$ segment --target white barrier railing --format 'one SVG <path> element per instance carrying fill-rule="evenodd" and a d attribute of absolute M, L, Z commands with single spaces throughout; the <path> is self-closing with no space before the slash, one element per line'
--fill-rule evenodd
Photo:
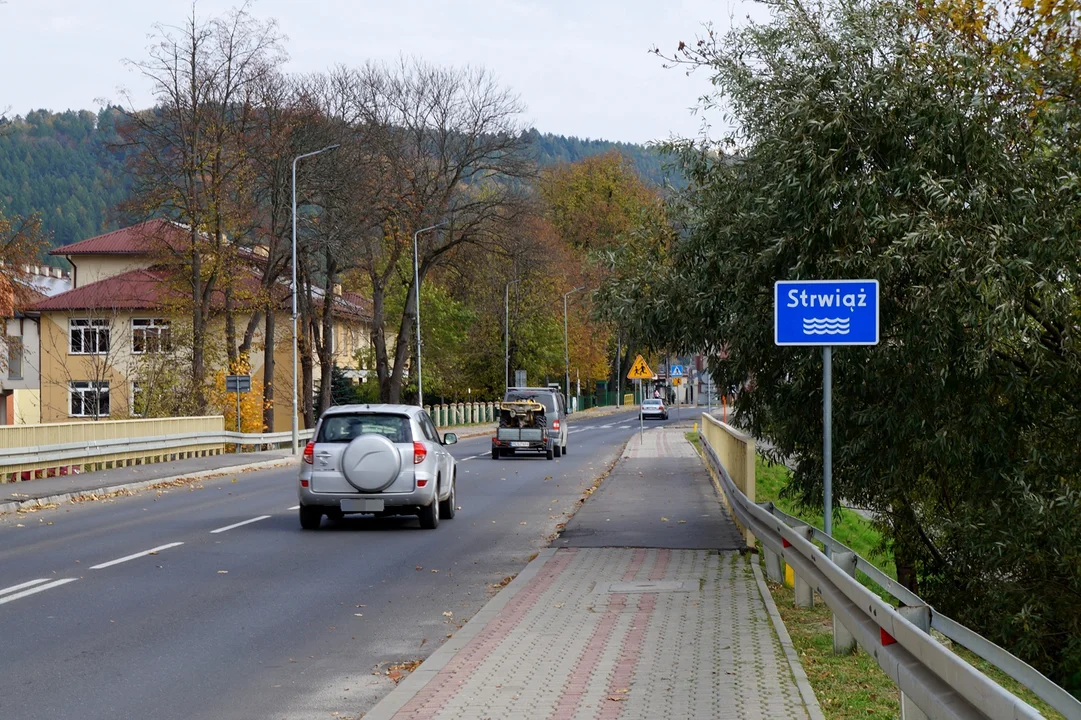
<path fill-rule="evenodd" d="M 106 459 L 115 465 L 150 462 L 173 459 L 173 456 L 186 456 L 196 454 L 220 454 L 226 445 L 249 447 L 274 447 L 291 444 L 292 431 L 251 434 L 232 431 L 201 431 L 168 435 L 102 439 L 32 447 L 0 448 L 0 479 L 12 473 L 27 473 L 31 479 L 39 473 L 62 468 L 78 468 L 99 463 Z M 312 437 L 313 430 L 301 430 L 298 437 L 305 442 Z M 195 451 L 190 448 L 202 448 Z"/>
<path fill-rule="evenodd" d="M 739 491 L 704 432 L 700 436 L 705 454 L 717 475 L 735 517 L 765 547 L 769 571 L 773 554 L 792 567 L 797 577 L 819 594 L 851 635 L 873 657 L 906 697 L 931 718 L 992 718 L 1006 720 L 1042 717 L 1038 711 L 997 684 L 911 621 L 911 608 L 930 614 L 930 627 L 1001 669 L 1069 719 L 1081 719 L 1081 702 L 1023 661 L 965 627 L 944 616 L 847 547 L 820 530 L 773 508 L 771 503 L 759 506 Z M 820 541 L 838 561 L 842 553 L 855 557 L 855 566 L 906 607 L 895 608 L 854 578 L 854 570 L 841 568 L 814 544 Z M 708 414 L 702 414 L 703 430 L 707 422 L 728 431 L 728 427 Z"/>

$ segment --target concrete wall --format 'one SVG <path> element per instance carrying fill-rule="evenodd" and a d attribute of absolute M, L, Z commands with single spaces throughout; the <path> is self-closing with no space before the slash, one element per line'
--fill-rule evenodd
<path fill-rule="evenodd" d="M 39 387 L 31 389 L 18 389 L 13 391 L 14 403 L 14 425 L 31 425 L 41 423 L 41 400 Z"/>
<path fill-rule="evenodd" d="M 148 257 L 129 255 L 76 255 L 68 257 L 75 269 L 73 273 L 73 287 L 78 288 L 131 270 L 148 268 L 153 263 L 152 258 Z"/>

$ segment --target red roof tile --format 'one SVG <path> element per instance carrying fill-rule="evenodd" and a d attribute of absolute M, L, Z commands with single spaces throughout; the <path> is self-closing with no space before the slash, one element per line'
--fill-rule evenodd
<path fill-rule="evenodd" d="M 91 310 L 105 312 L 122 309 L 159 309 L 167 299 L 179 299 L 166 283 L 167 271 L 139 269 L 130 271 L 50 297 L 27 308 L 33 311 Z"/>
<path fill-rule="evenodd" d="M 163 309 L 167 305 L 175 307 L 184 299 L 181 291 L 169 283 L 170 270 L 160 267 L 149 269 L 138 269 L 119 274 L 45 299 L 25 309 L 32 311 L 93 311 L 108 312 L 124 309 Z M 363 320 L 371 320 L 370 301 L 357 293 L 344 293 L 344 297 L 335 295 L 335 308 L 337 316 Z M 259 276 L 253 272 L 245 276 L 242 286 L 246 297 L 257 297 L 260 293 Z M 280 282 L 274 289 L 274 295 L 283 311 L 289 311 L 291 297 L 288 285 Z M 214 292 L 212 303 L 215 310 L 221 310 L 224 304 L 224 294 L 219 289 Z M 314 304 L 321 309 L 323 299 L 316 296 Z"/>
<path fill-rule="evenodd" d="M 132 226 L 63 246 L 50 250 L 51 255 L 111 254 L 148 255 L 155 253 L 157 249 L 167 245 L 177 247 L 186 242 L 189 236 L 185 228 L 175 223 L 159 219 L 154 219 Z"/>

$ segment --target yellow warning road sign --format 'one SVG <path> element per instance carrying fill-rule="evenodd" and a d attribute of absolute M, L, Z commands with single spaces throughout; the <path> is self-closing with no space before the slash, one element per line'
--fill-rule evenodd
<path fill-rule="evenodd" d="M 627 376 L 628 379 L 637 379 L 641 380 L 653 378 L 653 373 L 642 356 L 638 355 L 632 367 Z"/>
<path fill-rule="evenodd" d="M 674 386 L 678 386 L 682 385 L 682 378 L 678 377 L 674 377 L 673 379 L 672 377 L 672 385 Z"/>

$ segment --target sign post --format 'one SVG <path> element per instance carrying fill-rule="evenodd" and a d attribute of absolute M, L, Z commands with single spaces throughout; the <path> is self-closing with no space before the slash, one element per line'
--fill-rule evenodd
<path fill-rule="evenodd" d="M 236 419 L 237 433 L 241 433 L 241 407 L 240 394 L 250 392 L 251 390 L 251 375 L 226 375 L 226 392 L 234 393 L 236 397 Z M 236 446 L 236 451 L 240 453 L 240 445 L 238 442 Z"/>
<path fill-rule="evenodd" d="M 683 383 L 683 379 L 684 375 L 683 366 L 678 364 L 670 366 L 669 376 L 674 387 L 681 387 Z M 681 405 L 681 391 L 676 391 L 675 396 L 677 415 L 677 421 L 682 419 L 680 411 Z"/>
<path fill-rule="evenodd" d="M 642 380 L 653 379 L 653 373 L 642 356 L 639 354 L 627 375 L 628 379 L 634 380 L 641 391 L 642 387 Z M 640 416 L 640 434 L 644 433 L 644 419 L 640 404 L 639 418 Z"/>
<path fill-rule="evenodd" d="M 821 346 L 823 350 L 823 446 L 824 530 L 827 535 L 832 535 L 832 349 L 834 345 L 876 345 L 879 341 L 879 285 L 877 280 L 810 280 L 806 281 L 779 281 L 775 283 L 775 344 L 779 346 Z"/>

